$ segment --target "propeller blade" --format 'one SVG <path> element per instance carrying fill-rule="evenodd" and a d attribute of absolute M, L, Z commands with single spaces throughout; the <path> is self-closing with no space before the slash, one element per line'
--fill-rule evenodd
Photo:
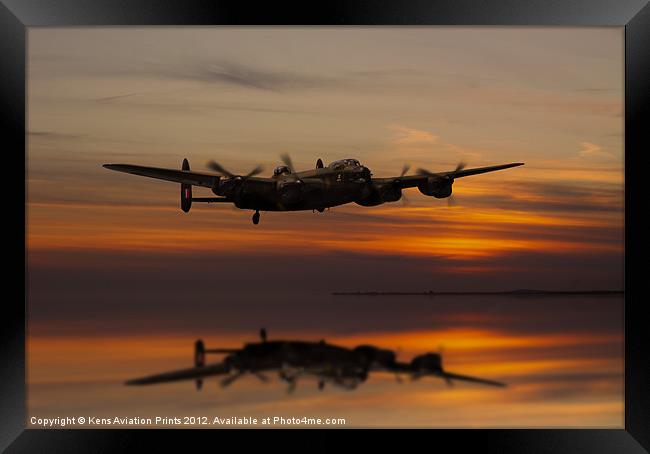
<path fill-rule="evenodd" d="M 245 177 L 246 178 L 254 176 L 259 174 L 264 170 L 263 166 L 259 165 L 258 165 L 248 173 Z"/>
<path fill-rule="evenodd" d="M 265 375 L 259 372 L 255 372 L 253 373 L 261 382 L 266 383 L 268 383 L 269 382 L 269 378 Z"/>
<path fill-rule="evenodd" d="M 285 154 L 281 154 L 280 157 L 284 164 L 290 169 L 291 173 L 295 173 L 295 169 L 293 165 L 292 161 L 290 157 L 287 153 L 283 153 Z"/>
<path fill-rule="evenodd" d="M 237 373 L 229 376 L 223 379 L 220 383 L 221 387 L 226 387 L 230 385 L 235 381 L 240 378 L 245 374 L 241 371 Z"/>
<path fill-rule="evenodd" d="M 295 378 L 289 381 L 289 385 L 287 389 L 287 393 L 289 394 L 293 394 L 294 393 L 297 386 L 297 381 Z"/>
<path fill-rule="evenodd" d="M 449 207 L 453 207 L 458 205 L 458 203 L 454 195 L 452 193 L 447 199 L 447 206 Z"/>
<path fill-rule="evenodd" d="M 221 165 L 217 162 L 213 160 L 210 160 L 207 165 L 210 169 L 216 172 L 229 178 L 233 178 L 238 177 L 226 169 Z M 260 173 L 264 170 L 263 166 L 258 165 L 242 178 L 246 178 L 254 176 Z"/>
<path fill-rule="evenodd" d="M 233 178 L 235 175 L 230 172 L 214 160 L 212 160 L 207 163 L 208 167 L 214 171 L 230 178 Z"/>
<path fill-rule="evenodd" d="M 447 175 L 447 179 L 448 178 L 454 179 L 456 174 L 465 168 L 467 164 L 462 161 L 457 164 L 457 165 L 455 169 Z M 426 169 L 422 168 L 418 168 L 416 172 L 420 175 L 427 176 L 437 176 L 437 174 L 433 173 Z"/>
<path fill-rule="evenodd" d="M 267 332 L 265 328 L 261 328 L 260 331 L 260 337 L 262 342 L 266 342 L 267 338 Z"/>
<path fill-rule="evenodd" d="M 401 177 L 402 177 L 407 173 L 410 168 L 410 165 L 406 164 L 405 164 L 402 169 L 400 176 Z"/>
<path fill-rule="evenodd" d="M 455 170 L 454 169 L 454 174 L 462 170 L 466 167 L 467 164 L 465 162 L 461 161 L 462 162 L 459 162 Z"/>

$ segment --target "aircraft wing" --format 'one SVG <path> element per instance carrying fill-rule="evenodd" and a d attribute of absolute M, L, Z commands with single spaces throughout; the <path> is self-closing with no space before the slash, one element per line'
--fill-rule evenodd
<path fill-rule="evenodd" d="M 211 188 L 215 187 L 218 183 L 220 176 L 211 174 L 185 170 L 160 168 L 125 164 L 104 164 L 103 167 L 112 170 L 147 177 L 191 185 Z"/>
<path fill-rule="evenodd" d="M 195 379 L 219 375 L 225 375 L 230 372 L 230 368 L 226 365 L 221 363 L 211 365 L 191 368 L 168 372 L 129 380 L 124 383 L 127 385 L 145 385 Z"/>
<path fill-rule="evenodd" d="M 455 380 L 471 382 L 493 386 L 504 387 L 508 386 L 504 383 L 485 379 L 462 375 L 446 372 L 442 372 L 440 375 L 444 378 L 448 380 Z"/>
<path fill-rule="evenodd" d="M 411 368 L 410 364 L 406 363 L 398 362 L 393 362 L 395 363 L 383 366 L 374 366 L 371 370 L 379 372 L 403 373 L 407 373 L 412 372 L 413 369 Z"/>
<path fill-rule="evenodd" d="M 431 176 L 436 176 L 444 178 L 453 174 L 455 179 L 485 173 L 502 170 L 523 165 L 525 163 L 510 163 L 501 165 L 473 168 L 460 170 L 455 172 L 453 171 L 434 173 L 427 175 L 408 175 L 400 177 L 378 178 L 373 178 L 377 183 L 382 184 L 398 181 L 401 188 L 406 188 L 415 187 L 424 182 Z"/>

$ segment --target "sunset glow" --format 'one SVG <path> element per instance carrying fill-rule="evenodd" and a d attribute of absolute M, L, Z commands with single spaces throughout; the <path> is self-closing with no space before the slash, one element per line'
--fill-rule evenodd
<path fill-rule="evenodd" d="M 98 415 L 220 412 L 343 415 L 356 427 L 623 427 L 623 296 L 487 296 L 339 297 L 331 292 L 383 291 L 624 290 L 623 30 L 619 28 L 470 28 L 454 27 L 308 28 L 155 28 L 30 28 L 28 44 L 27 216 L 29 413 L 44 416 L 90 410 Z M 352 203 L 322 212 L 263 212 L 260 225 L 251 224 L 251 213 L 225 204 L 194 204 L 188 214 L 180 211 L 178 184 L 107 171 L 103 163 L 126 163 L 178 169 L 187 157 L 193 170 L 205 172 L 210 158 L 243 175 L 261 163 L 264 177 L 271 175 L 281 153 L 289 153 L 298 170 L 313 168 L 317 160 L 357 159 L 377 177 L 397 176 L 406 163 L 410 170 L 450 171 L 463 161 L 471 168 L 521 161 L 525 166 L 455 180 L 453 201 L 424 196 L 413 187 L 400 201 L 369 208 Z M 461 382 L 449 389 L 441 379 L 398 383 L 392 374 L 377 374 L 352 393 L 329 387 L 320 393 L 309 379 L 289 398 L 282 384 L 262 385 L 250 377 L 225 390 L 210 381 L 199 394 L 191 381 L 157 387 L 125 387 L 122 382 L 135 376 L 191 366 L 193 342 L 200 337 L 209 345 L 232 348 L 258 340 L 256 333 L 264 325 L 272 338 L 321 340 L 349 347 L 367 343 L 396 351 L 404 361 L 426 352 L 441 352 L 449 371 L 505 381 L 509 388 L 495 390 Z M 214 196 L 208 189 L 196 187 L 194 197 Z"/>

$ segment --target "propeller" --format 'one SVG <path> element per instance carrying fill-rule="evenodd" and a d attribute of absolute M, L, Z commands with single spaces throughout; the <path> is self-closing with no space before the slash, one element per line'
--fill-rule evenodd
<path fill-rule="evenodd" d="M 467 164 L 464 161 L 459 162 L 454 170 L 450 172 L 448 172 L 444 175 L 437 174 L 429 171 L 429 170 L 422 168 L 417 169 L 418 174 L 432 177 L 445 179 L 454 181 L 456 174 L 465 168 Z"/>
<path fill-rule="evenodd" d="M 220 383 L 221 387 L 226 387 L 230 385 L 235 381 L 243 376 L 245 372 L 241 371 L 238 372 L 223 379 Z"/>
<path fill-rule="evenodd" d="M 407 196 L 405 192 L 402 192 L 401 199 L 402 206 L 406 206 L 410 204 L 410 201 Z M 410 165 L 408 164 L 404 164 L 402 170 L 400 174 L 400 178 L 404 176 L 408 171 L 410 169 Z"/>
<path fill-rule="evenodd" d="M 466 167 L 466 163 L 461 161 L 462 162 L 459 162 L 456 168 L 453 172 L 451 177 L 453 182 L 453 180 L 458 172 L 462 170 Z M 453 192 L 447 199 L 447 206 L 449 207 L 453 207 L 458 205 L 456 198 L 455 198 Z M 447 383 L 451 385 L 451 380 Z"/>
<path fill-rule="evenodd" d="M 214 171 L 230 178 L 232 178 L 236 176 L 230 172 L 214 160 L 210 160 L 207 165 L 210 169 Z"/>
<path fill-rule="evenodd" d="M 457 166 L 453 172 L 452 177 L 453 178 L 455 178 L 455 176 L 457 173 L 465 168 L 467 164 L 464 162 L 462 161 L 458 163 Z"/>
<path fill-rule="evenodd" d="M 284 153 L 280 155 L 280 157 L 283 162 L 290 170 L 292 174 L 295 174 L 296 172 L 289 154 L 285 153 Z"/>
<path fill-rule="evenodd" d="M 403 380 L 399 372 L 397 370 L 394 375 L 397 383 L 403 383 Z M 394 350 L 396 358 L 398 356 L 399 356 L 402 351 L 402 347 L 399 346 Z"/>
<path fill-rule="evenodd" d="M 443 176 L 431 172 L 426 169 L 422 168 L 417 169 L 418 174 L 436 178 L 442 179 L 453 182 L 456 176 L 456 174 L 465 168 L 467 164 L 462 161 L 457 164 L 456 168 L 452 171 Z M 457 201 L 453 193 L 447 198 L 447 207 L 453 207 L 458 205 Z"/>
<path fill-rule="evenodd" d="M 283 178 L 285 180 L 280 182 L 282 194 L 281 195 L 282 203 L 293 204 L 302 198 L 303 192 L 306 189 L 304 185 L 305 181 L 298 176 L 292 161 L 288 154 L 285 153 L 280 155 L 281 160 L 291 172 Z M 323 180 L 311 178 L 309 181 L 321 184 Z"/>
<path fill-rule="evenodd" d="M 450 377 L 444 372 L 444 368 L 442 368 L 442 362 L 443 354 L 445 349 L 443 344 L 439 344 L 438 349 L 438 354 L 440 358 L 441 365 L 442 371 L 442 376 L 444 379 L 448 387 L 453 387 L 453 383 Z"/>
<path fill-rule="evenodd" d="M 284 381 L 286 381 L 289 385 L 287 389 L 287 394 L 291 394 L 295 391 L 297 384 L 297 375 L 291 374 L 288 372 L 289 367 L 287 363 L 282 363 L 279 373 L 279 377 Z"/>
<path fill-rule="evenodd" d="M 249 173 L 245 175 L 245 178 L 248 178 L 259 174 L 264 170 L 263 166 L 259 165 L 258 165 L 253 169 L 249 172 Z"/>
<path fill-rule="evenodd" d="M 265 328 L 261 328 L 260 331 L 260 337 L 263 343 L 267 341 L 267 332 Z"/>
<path fill-rule="evenodd" d="M 214 160 L 210 160 L 207 165 L 210 169 L 220 174 L 229 178 L 248 178 L 260 174 L 263 170 L 263 166 L 259 165 L 254 168 L 249 172 L 245 175 L 236 175 L 229 171 L 224 167 Z"/>
<path fill-rule="evenodd" d="M 407 173 L 410 168 L 410 164 L 404 164 L 401 171 L 400 175 L 392 181 L 391 185 L 386 187 L 386 190 L 391 191 L 400 191 L 401 194 L 399 199 L 404 207 L 410 203 L 404 192 L 402 191 L 400 179 Z"/>
<path fill-rule="evenodd" d="M 260 372 L 253 372 L 253 376 L 254 374 L 260 381 L 264 383 L 268 383 L 269 382 L 269 378 L 265 375 Z"/>
<path fill-rule="evenodd" d="M 280 155 L 280 157 L 283 163 L 288 167 L 290 171 L 290 175 L 295 183 L 303 184 L 303 179 L 299 178 L 297 174 L 291 158 L 288 153 L 284 153 Z M 319 182 L 321 180 L 315 179 Z"/>

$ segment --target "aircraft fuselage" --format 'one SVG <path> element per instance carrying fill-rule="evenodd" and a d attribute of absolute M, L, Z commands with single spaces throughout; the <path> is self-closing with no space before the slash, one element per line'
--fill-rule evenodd
<path fill-rule="evenodd" d="M 321 210 L 354 202 L 362 199 L 369 194 L 371 181 L 369 170 L 362 166 L 358 166 L 339 170 L 325 168 L 281 175 L 275 178 L 275 187 L 270 187 L 258 184 L 254 178 L 245 180 L 231 190 L 227 187 L 214 189 L 215 194 L 229 197 L 237 208 L 261 211 L 290 211 Z"/>

